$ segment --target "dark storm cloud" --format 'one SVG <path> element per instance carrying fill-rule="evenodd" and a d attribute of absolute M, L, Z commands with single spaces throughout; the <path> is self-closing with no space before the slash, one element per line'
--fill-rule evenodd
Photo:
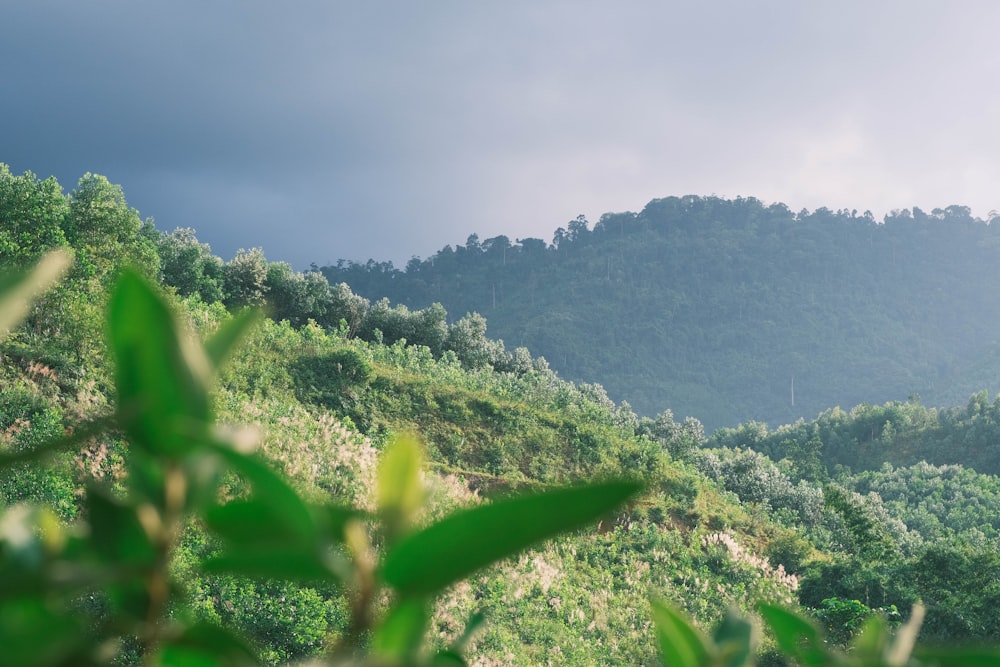
<path fill-rule="evenodd" d="M 5 66 L 0 161 L 47 176 L 54 173 L 68 189 L 86 171 L 102 173 L 123 186 L 130 202 L 164 229 L 190 225 L 224 257 L 239 247 L 263 246 L 269 257 L 304 266 L 340 258 L 407 260 L 472 234 L 546 237 L 576 214 L 640 208 L 651 198 L 675 194 L 751 195 L 800 207 L 891 208 L 969 203 L 980 216 L 994 206 L 1000 139 L 993 120 L 999 110 L 991 30 L 1000 14 L 990 3 L 594 2 L 423 3 L 269 2 L 41 2 L 0 9 L 0 54 Z"/>

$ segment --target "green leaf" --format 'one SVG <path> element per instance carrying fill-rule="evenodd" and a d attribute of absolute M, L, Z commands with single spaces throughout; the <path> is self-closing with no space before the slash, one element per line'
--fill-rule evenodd
<path fill-rule="evenodd" d="M 309 535 L 304 535 L 283 519 L 283 514 L 270 504 L 259 499 L 233 501 L 221 506 L 212 507 L 207 511 L 205 519 L 209 528 L 236 547 L 249 547 L 263 545 L 312 544 Z"/>
<path fill-rule="evenodd" d="M 261 547 L 239 551 L 231 551 L 203 562 L 202 569 L 209 574 L 228 574 L 246 576 L 255 578 L 278 579 L 302 582 L 322 581 L 340 583 L 341 579 L 332 558 L 326 559 L 318 552 L 297 546 L 285 547 L 279 546 Z"/>
<path fill-rule="evenodd" d="M 168 644 L 161 649 L 156 664 L 162 667 L 219 667 L 224 664 L 210 649 L 172 644 Z"/>
<path fill-rule="evenodd" d="M 892 667 L 902 667 L 908 661 L 916 642 L 917 637 L 925 616 L 926 609 L 922 603 L 916 602 L 911 609 L 911 615 L 907 622 L 898 629 L 892 645 L 885 658 L 885 662 Z"/>
<path fill-rule="evenodd" d="M 466 667 L 468 663 L 465 660 L 461 655 L 451 650 L 437 652 L 432 658 L 430 663 L 431 667 Z"/>
<path fill-rule="evenodd" d="M 784 653 L 797 659 L 807 667 L 818 667 L 836 664 L 833 658 L 827 655 L 822 636 L 818 628 L 803 618 L 783 608 L 771 605 L 760 605 L 759 611 L 765 622 L 771 630 L 779 646 Z"/>
<path fill-rule="evenodd" d="M 3 275 L 0 279 L 0 339 L 4 338 L 29 312 L 32 301 L 57 281 L 71 264 L 72 258 L 69 252 L 58 248 L 45 254 L 32 269 Z"/>
<path fill-rule="evenodd" d="M 344 542 L 344 528 L 348 521 L 355 519 L 367 520 L 370 516 L 364 511 L 349 507 L 330 504 L 331 505 L 312 506 L 311 510 L 318 533 L 329 542 L 339 544 Z"/>
<path fill-rule="evenodd" d="M 371 647 L 373 656 L 390 661 L 403 661 L 416 655 L 420 648 L 428 619 L 427 603 L 421 599 L 404 599 L 391 608 L 382 623 L 374 630 Z"/>
<path fill-rule="evenodd" d="M 243 454 L 223 445 L 215 445 L 212 449 L 252 486 L 250 498 L 211 508 L 206 515 L 207 525 L 226 540 L 226 548 L 221 554 L 202 565 L 207 572 L 302 581 L 318 580 L 340 582 L 343 568 L 333 548 L 343 540 L 343 526 L 355 512 L 347 508 L 329 507 L 310 508 L 296 493 L 262 458 Z"/>
<path fill-rule="evenodd" d="M 463 631 L 462 635 L 455 640 L 450 647 L 450 652 L 459 655 L 465 651 L 466 647 L 472 638 L 485 621 L 485 616 L 481 611 L 476 611 L 468 620 Z"/>
<path fill-rule="evenodd" d="M 4 563 L 0 568 L 0 589 L 3 598 L 13 598 L 23 596 L 35 596 L 39 597 L 51 593 L 55 587 L 51 581 L 40 568 L 29 568 L 23 563 Z"/>
<path fill-rule="evenodd" d="M 202 349 L 192 339 L 181 335 L 180 328 L 165 302 L 149 284 L 134 271 L 124 271 L 110 299 L 108 310 L 108 336 L 116 364 L 116 380 L 120 417 L 127 432 L 135 444 L 159 454 L 178 455 L 190 451 L 205 434 L 210 417 L 207 383 L 210 369 Z"/>
<path fill-rule="evenodd" d="M 405 595 L 422 595 L 436 592 L 480 568 L 561 532 L 574 529 L 596 519 L 639 491 L 641 485 L 630 482 L 612 482 L 589 486 L 563 489 L 501 501 L 456 513 L 429 527 L 405 538 L 388 551 L 381 573 L 386 582 Z"/>
<path fill-rule="evenodd" d="M 264 520 L 276 521 L 280 520 L 282 524 L 282 534 L 290 536 L 299 544 L 316 544 L 318 537 L 315 523 L 309 508 L 293 489 L 274 471 L 266 461 L 257 456 L 242 454 L 225 445 L 214 445 L 213 450 L 223 458 L 226 463 L 252 485 L 251 501 L 267 508 Z"/>
<path fill-rule="evenodd" d="M 0 600 L 0 664 L 24 667 L 69 664 L 65 661 L 86 647 L 87 634 L 79 621 L 64 610 L 55 610 L 46 605 L 40 597 Z"/>
<path fill-rule="evenodd" d="M 138 516 L 136 509 L 105 496 L 100 491 L 89 489 L 87 495 L 87 505 L 94 546 L 101 555 L 110 562 L 141 567 L 150 565 L 156 561 L 157 551 Z"/>
<path fill-rule="evenodd" d="M 854 654 L 866 660 L 873 661 L 881 660 L 888 644 L 889 634 L 887 625 L 884 619 L 879 615 L 875 615 L 866 620 L 861 630 L 851 643 Z"/>
<path fill-rule="evenodd" d="M 710 654 L 705 638 L 682 614 L 664 603 L 653 600 L 652 605 L 652 615 L 661 657 L 664 667 L 703 667 L 707 665 Z"/>
<path fill-rule="evenodd" d="M 352 508 L 333 506 L 309 507 L 317 531 L 304 534 L 292 528 L 281 513 L 271 504 L 256 499 L 232 501 L 224 505 L 210 508 L 205 517 L 207 526 L 234 547 L 248 547 L 274 545 L 313 545 L 315 536 L 320 536 L 328 543 L 343 543 L 343 527 L 349 519 L 362 517 L 363 513 Z"/>
<path fill-rule="evenodd" d="M 396 437 L 385 450 L 379 463 L 377 475 L 377 495 L 378 509 L 389 539 L 394 540 L 406 530 L 421 507 L 424 499 L 424 491 L 420 476 L 421 469 L 423 465 L 423 454 L 420 446 L 415 437 L 408 435 Z"/>
<path fill-rule="evenodd" d="M 749 621 L 730 609 L 716 629 L 713 636 L 717 658 L 715 663 L 721 667 L 742 667 L 747 664 L 752 650 L 752 643 L 753 627 Z"/>
<path fill-rule="evenodd" d="M 930 667 L 995 667 L 1000 664 L 1000 647 L 919 647 L 914 650 L 913 654 L 921 663 Z"/>
<path fill-rule="evenodd" d="M 246 335 L 249 330 L 263 319 L 263 315 L 259 310 L 251 309 L 244 309 L 221 324 L 216 332 L 204 344 L 205 353 L 214 370 L 218 369 L 230 355 L 236 344 Z"/>
<path fill-rule="evenodd" d="M 199 623 L 184 630 L 180 637 L 170 640 L 162 649 L 157 663 L 165 667 L 254 667 L 259 664 L 250 648 L 241 639 L 224 629 L 207 623 Z"/>

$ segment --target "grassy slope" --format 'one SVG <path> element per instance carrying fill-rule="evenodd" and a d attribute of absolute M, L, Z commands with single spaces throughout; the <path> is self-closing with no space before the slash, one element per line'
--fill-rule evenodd
<path fill-rule="evenodd" d="M 792 601 L 794 592 L 765 565 L 708 538 L 723 531 L 748 551 L 762 553 L 773 538 L 786 533 L 759 513 L 749 512 L 689 467 L 671 461 L 659 444 L 634 436 L 634 416 L 615 407 L 596 387 L 575 387 L 544 371 L 517 378 L 485 371 L 469 372 L 452 360 L 436 361 L 423 349 L 348 341 L 311 326 L 298 330 L 268 320 L 251 336 L 224 373 L 217 399 L 220 422 L 256 428 L 265 454 L 308 493 L 367 505 L 378 451 L 391 433 L 409 430 L 423 434 L 432 464 L 426 478 L 432 495 L 427 518 L 525 486 L 539 486 L 601 476 L 641 476 L 648 482 L 649 493 L 619 515 L 494 567 L 455 588 L 438 605 L 432 640 L 443 643 L 457 635 L 474 611 L 482 610 L 489 620 L 471 650 L 481 664 L 540 664 L 550 659 L 562 664 L 648 664 L 655 654 L 649 630 L 648 598 L 652 594 L 670 599 L 708 625 L 732 604 L 749 610 L 758 599 Z M 194 526 L 175 565 L 197 613 L 237 627 L 256 641 L 265 659 L 276 664 L 315 651 L 344 625 L 345 610 L 339 592 L 198 576 L 193 558 L 214 548 Z M 89 367 L 61 366 L 48 334 L 22 334 L 3 344 L 0 360 L 0 433 L 3 447 L 28 446 L 109 405 L 104 390 L 107 371 L 98 357 Z M 58 461 L 55 475 L 26 469 L 0 479 L 1 502 L 41 501 L 55 505 L 68 520 L 75 514 L 75 490 L 94 476 L 113 486 L 128 447 L 109 437 Z M 188 302 L 186 313 L 203 336 L 227 316 L 221 307 Z M 346 381 L 315 376 L 335 369 L 328 360 L 360 360 L 364 370 Z M 92 320 L 86 328 L 97 337 L 100 325 Z"/>
<path fill-rule="evenodd" d="M 482 664 L 537 664 L 561 654 L 563 664 L 646 664 L 653 658 L 647 609 L 650 594 L 670 598 L 707 625 L 731 605 L 748 609 L 760 599 L 793 602 L 793 592 L 768 565 L 747 555 L 763 552 L 774 538 L 789 534 L 758 512 L 749 512 L 687 466 L 671 461 L 658 444 L 635 437 L 631 423 L 609 402 L 593 399 L 591 389 L 569 385 L 544 372 L 518 379 L 486 372 L 469 373 L 453 362 L 433 360 L 424 350 L 343 340 L 312 327 L 299 331 L 269 322 L 245 346 L 224 379 L 224 418 L 257 424 L 265 434 L 265 451 L 305 486 L 366 503 L 375 452 L 389 433 L 412 429 L 424 435 L 433 467 L 427 478 L 433 492 L 432 514 L 513 489 L 604 475 L 644 476 L 651 491 L 633 506 L 599 526 L 553 542 L 456 587 L 438 606 L 437 640 L 456 635 L 472 611 L 483 609 L 489 620 L 473 651 Z M 318 391 L 316 373 L 304 377 L 303 367 L 321 369 L 325 358 L 344 359 L 349 350 L 371 368 L 357 384 L 340 385 L 336 393 Z M 747 552 L 736 553 L 724 544 L 711 544 L 710 536 L 725 532 Z M 345 424 L 362 424 L 367 437 L 360 436 Z"/>

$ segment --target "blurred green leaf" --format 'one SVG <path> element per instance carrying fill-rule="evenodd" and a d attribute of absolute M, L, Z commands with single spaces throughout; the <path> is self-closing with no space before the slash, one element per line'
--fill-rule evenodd
<path fill-rule="evenodd" d="M 40 596 L 55 589 L 52 583 L 39 568 L 29 568 L 25 562 L 5 562 L 0 567 L 0 590 L 3 598 L 11 598 L 31 595 Z"/>
<path fill-rule="evenodd" d="M 223 322 L 213 336 L 206 340 L 204 345 L 205 353 L 214 370 L 218 369 L 228 357 L 237 343 L 242 339 L 251 328 L 263 320 L 263 315 L 260 311 L 253 309 L 245 309 Z"/>
<path fill-rule="evenodd" d="M 282 521 L 282 534 L 292 537 L 299 543 L 316 544 L 318 536 L 310 509 L 290 485 L 275 472 L 265 460 L 257 456 L 240 453 L 225 445 L 215 445 L 212 450 L 219 454 L 233 471 L 239 474 L 252 486 L 251 501 L 264 508 L 265 515 L 262 520 Z M 234 527 L 234 532 L 241 529 Z"/>
<path fill-rule="evenodd" d="M 0 339 L 4 338 L 29 312 L 33 300 L 56 282 L 71 264 L 72 256 L 66 250 L 59 249 L 47 252 L 31 270 L 8 273 L 0 276 Z"/>
<path fill-rule="evenodd" d="M 460 654 L 450 650 L 439 652 L 434 655 L 430 663 L 431 667 L 466 667 L 468 663 L 465 660 Z"/>
<path fill-rule="evenodd" d="M 316 551 L 305 549 L 298 545 L 287 547 L 275 545 L 238 550 L 231 550 L 205 561 L 201 567 L 206 573 L 239 575 L 257 578 L 270 578 L 301 582 L 322 581 L 340 583 L 340 577 L 336 571 L 335 562 L 329 561 Z"/>
<path fill-rule="evenodd" d="M 371 642 L 372 656 L 390 661 L 401 661 L 415 656 L 421 646 L 428 619 L 427 603 L 421 599 L 402 600 L 391 608 L 382 622 L 374 631 Z"/>
<path fill-rule="evenodd" d="M 62 610 L 55 610 L 46 605 L 41 597 L 0 600 L 0 664 L 22 667 L 66 664 L 73 655 L 78 653 L 87 646 L 88 635 L 77 619 Z"/>
<path fill-rule="evenodd" d="M 102 593 L 106 596 L 111 612 L 117 621 L 132 625 L 141 624 L 148 621 L 151 609 L 154 604 L 145 581 L 138 577 L 129 575 L 135 574 L 123 568 L 117 568 L 116 573 L 121 580 L 102 587 Z"/>
<path fill-rule="evenodd" d="M 386 449 L 379 462 L 377 476 L 377 503 L 386 533 L 390 540 L 395 540 L 411 523 L 424 502 L 424 491 L 420 475 L 424 461 L 421 447 L 416 438 L 411 435 L 403 435 L 395 438 Z"/>
<path fill-rule="evenodd" d="M 898 628 L 891 647 L 887 652 L 885 658 L 886 663 L 892 667 L 903 667 L 908 660 L 912 652 L 926 613 L 926 609 L 922 603 L 918 602 L 911 608 L 911 615 L 907 622 Z"/>
<path fill-rule="evenodd" d="M 364 515 L 352 509 L 334 506 L 309 507 L 298 495 L 264 460 L 256 456 L 243 454 L 223 445 L 216 445 L 213 450 L 252 486 L 250 497 L 211 508 L 206 514 L 206 525 L 226 541 L 223 552 L 204 562 L 203 569 L 208 572 L 300 581 L 315 581 L 342 582 L 344 566 L 334 547 L 343 542 L 343 526 L 350 518 Z"/>
<path fill-rule="evenodd" d="M 110 581 L 114 578 L 109 568 L 93 562 L 94 549 L 89 540 L 90 535 L 79 535 L 72 529 L 68 529 L 51 510 L 43 506 L 22 505 L 6 507 L 0 514 L 0 597 L 7 598 L 31 595 L 41 597 L 58 593 L 75 595 L 103 581 Z"/>
<path fill-rule="evenodd" d="M 182 335 L 173 315 L 159 294 L 134 271 L 123 271 L 111 297 L 108 310 L 108 337 L 116 364 L 116 381 L 120 416 L 125 429 L 135 444 L 159 454 L 178 455 L 190 451 L 203 436 L 210 418 L 207 384 L 209 369 L 203 350 L 192 340 Z"/>
<path fill-rule="evenodd" d="M 851 644 L 855 655 L 866 660 L 876 661 L 881 659 L 888 645 L 889 635 L 887 624 L 883 618 L 878 615 L 875 615 L 866 620 L 861 630 L 853 640 Z"/>
<path fill-rule="evenodd" d="M 161 649 L 156 663 L 162 667 L 219 667 L 225 664 L 211 649 L 172 644 L 168 644 Z"/>
<path fill-rule="evenodd" d="M 706 639 L 681 613 L 664 603 L 655 600 L 651 602 L 653 620 L 661 657 L 664 667 L 706 667 L 710 655 Z"/>
<path fill-rule="evenodd" d="M 87 493 L 87 503 L 94 547 L 107 561 L 124 565 L 145 566 L 151 565 L 157 559 L 157 551 L 138 516 L 136 509 L 104 495 L 101 491 L 89 489 Z M 150 512 L 156 512 L 150 507 Z"/>
<path fill-rule="evenodd" d="M 740 616 L 731 609 L 724 617 L 713 634 L 715 646 L 716 659 L 715 664 L 721 667 L 744 667 L 751 656 L 753 628 L 748 620 Z"/>
<path fill-rule="evenodd" d="M 289 545 L 301 544 L 311 546 L 314 535 L 293 530 L 284 519 L 284 515 L 275 511 L 271 504 L 256 499 L 232 501 L 224 505 L 210 508 L 205 517 L 207 526 L 234 547 L 248 547 L 272 545 Z M 361 512 L 350 508 L 335 506 L 309 507 L 317 529 L 317 534 L 328 543 L 341 543 L 343 539 L 343 526 L 349 519 L 364 516 Z"/>
<path fill-rule="evenodd" d="M 450 648 L 451 652 L 458 655 L 462 654 L 465 650 L 469 642 L 485 621 L 485 616 L 482 612 L 476 611 L 468 620 L 461 636 L 456 639 L 452 644 Z"/>
<path fill-rule="evenodd" d="M 134 497 L 144 499 L 156 506 L 160 506 L 164 503 L 166 495 L 166 469 L 161 458 L 157 456 L 152 452 L 138 448 L 134 448 L 129 451 L 129 455 L 127 459 L 129 487 Z"/>
<path fill-rule="evenodd" d="M 786 655 L 796 658 L 806 667 L 820 667 L 837 663 L 828 656 L 822 635 L 816 626 L 792 612 L 777 606 L 764 604 L 759 607 L 759 611 L 765 622 L 771 630 L 780 648 Z"/>
<path fill-rule="evenodd" d="M 931 667 L 997 667 L 1000 663 L 1000 647 L 957 647 L 917 647 L 912 654 L 924 665 Z"/>
<path fill-rule="evenodd" d="M 422 595 L 436 592 L 480 568 L 561 532 L 574 529 L 596 519 L 639 491 L 641 485 L 631 482 L 613 482 L 581 487 L 561 489 L 540 494 L 514 498 L 458 512 L 423 530 L 403 539 L 387 553 L 382 570 L 384 580 L 405 595 Z"/>
<path fill-rule="evenodd" d="M 238 547 L 249 547 L 263 545 L 295 545 L 301 543 L 311 546 L 311 541 L 302 542 L 304 536 L 285 521 L 283 515 L 270 504 L 260 500 L 252 499 L 233 501 L 221 506 L 210 508 L 205 517 L 208 527 L 229 542 Z"/>
<path fill-rule="evenodd" d="M 241 639 L 224 629 L 207 623 L 199 623 L 185 629 L 180 636 L 169 641 L 161 650 L 158 663 L 164 667 L 254 667 L 259 664 L 250 648 Z"/>
<path fill-rule="evenodd" d="M 314 524 L 321 536 L 331 543 L 344 543 L 344 526 L 352 519 L 368 519 L 367 513 L 357 509 L 338 505 L 329 504 L 310 507 L 314 520 Z"/>

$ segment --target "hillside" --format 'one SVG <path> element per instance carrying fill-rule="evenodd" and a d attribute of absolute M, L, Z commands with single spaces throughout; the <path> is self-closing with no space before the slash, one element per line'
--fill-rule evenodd
<path fill-rule="evenodd" d="M 594 384 L 567 382 L 524 349 L 511 351 L 485 337 L 483 320 L 470 316 L 448 324 L 443 308 L 417 310 L 366 301 L 314 274 L 299 274 L 256 251 L 244 251 L 225 263 L 187 231 L 161 232 L 128 207 L 120 188 L 89 174 L 67 195 L 54 181 L 0 171 L 0 263 L 5 268 L 29 266 L 48 248 L 72 249 L 75 259 L 65 279 L 33 306 L 24 323 L 0 342 L 0 453 L 14 457 L 109 413 L 116 400 L 115 373 L 104 344 L 106 303 L 125 264 L 163 291 L 162 300 L 203 339 L 224 330 L 245 304 L 265 306 L 273 315 L 251 331 L 222 370 L 212 401 L 217 422 L 257 432 L 262 455 L 308 500 L 372 508 L 375 464 L 395 435 L 418 432 L 426 450 L 428 503 L 419 520 L 424 525 L 454 510 L 582 480 L 625 477 L 643 481 L 645 493 L 612 516 L 481 571 L 435 601 L 424 641 L 445 648 L 478 611 L 487 620 L 468 648 L 472 664 L 656 664 L 648 600 L 663 597 L 708 628 L 731 606 L 751 614 L 759 602 L 780 602 L 810 613 L 841 645 L 878 609 L 895 623 L 920 599 L 929 606 L 924 635 L 930 639 L 982 639 L 997 636 L 1000 584 L 976 575 L 999 569 L 996 519 L 986 510 L 999 495 L 996 478 L 959 467 L 898 466 L 867 474 L 805 466 L 829 461 L 813 449 L 812 426 L 792 425 L 775 442 L 777 463 L 747 448 L 772 436 L 747 424 L 737 434 L 759 433 L 757 441 L 707 439 L 697 419 L 642 418 Z M 225 626 L 248 641 L 259 664 L 281 664 L 319 654 L 348 632 L 349 593 L 338 586 L 205 573 L 199 564 L 223 548 L 205 524 L 191 521 L 170 560 L 172 582 L 185 601 L 169 615 Z M 27 502 L 48 507 L 71 531 L 96 489 L 121 501 L 124 481 L 137 472 L 131 436 L 114 428 L 86 440 L 82 448 L 55 454 L 50 469 L 17 462 L 0 472 L 0 509 L 15 518 Z M 95 627 L 124 602 L 105 590 L 88 590 L 72 609 Z M 909 405 L 885 409 L 877 438 L 892 438 L 884 423 L 912 414 L 910 433 L 935 442 L 927 412 Z M 976 395 L 967 412 L 940 424 L 970 431 L 994 419 L 985 395 Z M 834 419 L 824 433 L 864 432 L 868 413 L 860 410 L 857 419 Z M 141 650 L 128 638 L 113 645 L 115 664 L 138 664 Z M 12 563 L 12 520 L 0 530 L 0 570 Z M 227 478 L 221 496 L 240 496 L 241 481 Z M 766 637 L 761 665 L 778 664 Z M 917 482 L 931 489 L 927 499 L 904 490 Z M 373 535 L 374 549 L 386 548 L 381 535 Z"/>
<path fill-rule="evenodd" d="M 660 424 L 657 438 L 642 434 L 637 416 L 613 404 L 599 387 L 567 383 L 530 359 L 503 373 L 484 362 L 515 358 L 486 340 L 476 326 L 445 327 L 443 318 L 366 305 L 360 325 L 418 322 L 439 335 L 437 357 L 429 347 L 360 339 L 346 326 L 322 327 L 309 319 L 331 304 L 328 286 L 249 250 L 224 263 L 188 233 L 160 233 L 129 208 L 120 188 L 90 174 L 67 196 L 54 181 L 0 171 L 0 255 L 4 269 L 29 266 L 49 247 L 72 248 L 76 258 L 66 278 L 31 310 L 25 323 L 0 342 L 0 453 L 14 455 L 74 430 L 84 421 L 107 413 L 115 401 L 114 374 L 104 345 L 104 305 L 124 263 L 153 280 L 160 280 L 174 310 L 204 338 L 220 328 L 243 303 L 258 303 L 287 316 L 283 321 L 266 320 L 254 329 L 223 371 L 214 401 L 218 421 L 259 432 L 262 452 L 308 498 L 371 507 L 375 460 L 395 433 L 419 432 L 428 452 L 429 506 L 422 522 L 517 491 L 611 476 L 641 477 L 649 488 L 641 500 L 605 521 L 493 567 L 437 602 L 429 643 L 440 647 L 455 639 L 474 612 L 485 613 L 489 621 L 470 649 L 479 664 L 538 664 L 556 651 L 575 664 L 649 664 L 655 651 L 648 624 L 650 595 L 665 597 L 707 626 L 733 605 L 749 611 L 759 601 L 794 603 L 794 582 L 765 560 L 746 558 L 792 530 L 749 513 L 691 466 L 670 460 L 665 439 L 687 442 L 684 425 Z M 339 588 L 202 574 L 197 564 L 221 547 L 200 523 L 192 523 L 173 559 L 172 572 L 187 598 L 182 614 L 226 626 L 249 640 L 262 664 L 282 664 L 319 653 L 346 632 L 347 598 Z M 95 487 L 114 497 L 134 470 L 130 439 L 115 429 L 87 441 L 82 449 L 58 454 L 46 470 L 28 462 L 0 470 L 0 510 L 14 512 L 25 503 L 42 504 L 70 525 L 84 518 L 82 504 Z M 95 627 L 120 601 L 99 591 L 90 591 L 82 611 Z M 115 664 L 138 663 L 137 646 L 126 641 Z M 8 577 L 8 536 L 0 528 L 0 570 Z M 742 552 L 705 541 L 722 530 Z M 315 302 L 307 298 L 309 284 L 325 287 Z"/>
<path fill-rule="evenodd" d="M 917 208 L 892 213 L 879 223 L 870 214 L 822 209 L 794 213 L 782 204 L 766 206 L 758 200 L 687 196 L 653 200 L 639 213 L 605 214 L 593 227 L 582 217 L 555 231 L 553 240 L 470 237 L 465 246 L 444 248 L 425 260 L 412 259 L 403 271 L 387 263 L 341 263 L 321 269 L 331 283 L 347 282 L 353 291 L 373 300 L 383 297 L 416 309 L 438 302 L 453 316 L 475 311 L 487 317 L 490 336 L 532 350 L 567 379 L 601 383 L 613 399 L 630 403 L 641 415 L 655 415 L 669 408 L 674 414 L 696 416 L 709 430 L 753 419 L 775 425 L 813 417 L 826 408 L 905 399 L 916 393 L 932 405 L 961 405 L 975 390 L 1000 388 L 996 374 L 1000 295 L 987 287 L 1000 278 L 1000 226 L 972 218 L 967 209 L 956 205 L 926 213 Z"/>

